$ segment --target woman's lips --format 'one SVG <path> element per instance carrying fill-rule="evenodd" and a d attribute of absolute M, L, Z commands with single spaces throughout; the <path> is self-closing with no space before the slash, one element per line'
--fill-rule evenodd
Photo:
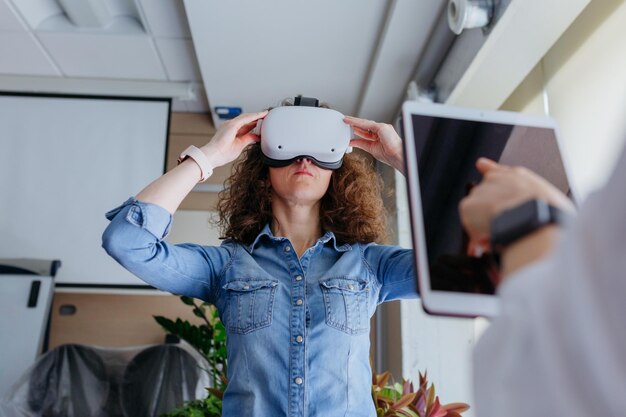
<path fill-rule="evenodd" d="M 295 172 L 295 175 L 303 175 L 314 176 L 309 171 L 305 170 L 299 170 Z"/>

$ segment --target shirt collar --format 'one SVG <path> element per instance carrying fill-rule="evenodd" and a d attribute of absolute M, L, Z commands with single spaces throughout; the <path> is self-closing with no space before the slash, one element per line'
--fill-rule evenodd
<path fill-rule="evenodd" d="M 281 242 L 288 239 L 280 237 L 275 237 L 272 232 L 268 223 L 264 227 L 251 244 L 247 248 L 249 253 L 251 254 L 263 237 L 266 237 L 273 241 L 277 242 Z M 351 245 L 346 243 L 339 246 L 335 236 L 333 232 L 327 231 L 323 236 L 318 239 L 318 242 L 325 244 L 332 241 L 332 245 L 335 250 L 339 252 L 343 252 L 348 251 L 352 249 Z"/>

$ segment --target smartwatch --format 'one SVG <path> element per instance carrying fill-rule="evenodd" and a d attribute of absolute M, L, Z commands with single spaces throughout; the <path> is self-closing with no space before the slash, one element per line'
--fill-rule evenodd
<path fill-rule="evenodd" d="M 501 213 L 494 218 L 491 223 L 491 246 L 497 253 L 511 243 L 533 232 L 546 225 L 563 223 L 564 217 L 564 213 L 559 209 L 550 205 L 544 200 L 538 199 L 534 199 Z"/>

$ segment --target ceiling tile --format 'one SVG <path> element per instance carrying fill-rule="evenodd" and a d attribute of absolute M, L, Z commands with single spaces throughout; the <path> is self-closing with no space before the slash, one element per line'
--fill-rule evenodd
<path fill-rule="evenodd" d="M 155 37 L 188 38 L 191 36 L 189 30 L 186 16 L 182 1 L 178 0 L 140 0 L 141 6 L 148 23 L 151 32 Z"/>
<path fill-rule="evenodd" d="M 196 57 L 191 40 L 185 39 L 177 39 L 161 38 L 155 40 L 159 54 L 160 54 L 167 73 L 169 81 L 200 81 L 201 79 Z"/>
<path fill-rule="evenodd" d="M 129 36 L 115 35 L 66 34 L 39 32 L 38 36 L 64 74 L 71 77 L 131 79 L 166 80 L 166 75 L 152 41 L 150 37 L 133 35 Z"/>
<path fill-rule="evenodd" d="M 0 31 L 21 31 L 26 29 L 24 25 L 21 23 L 21 19 L 16 15 L 11 6 L 7 4 L 7 0 L 0 0 Z"/>
<path fill-rule="evenodd" d="M 47 56 L 32 34 L 24 32 L 0 32 L 0 64 L 0 73 L 5 74 L 34 75 L 50 75 L 54 76 L 61 75 Z"/>

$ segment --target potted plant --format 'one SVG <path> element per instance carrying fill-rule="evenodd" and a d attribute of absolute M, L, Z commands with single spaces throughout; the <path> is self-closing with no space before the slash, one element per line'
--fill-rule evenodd
<path fill-rule="evenodd" d="M 462 403 L 453 403 L 442 405 L 435 393 L 434 383 L 428 384 L 426 372 L 419 374 L 419 385 L 416 392 L 412 381 L 403 379 L 401 383 L 389 383 L 390 373 L 386 372 L 378 375 L 373 370 L 372 381 L 372 395 L 377 411 L 377 417 L 461 417 L 461 413 L 469 409 L 469 405 Z"/>

